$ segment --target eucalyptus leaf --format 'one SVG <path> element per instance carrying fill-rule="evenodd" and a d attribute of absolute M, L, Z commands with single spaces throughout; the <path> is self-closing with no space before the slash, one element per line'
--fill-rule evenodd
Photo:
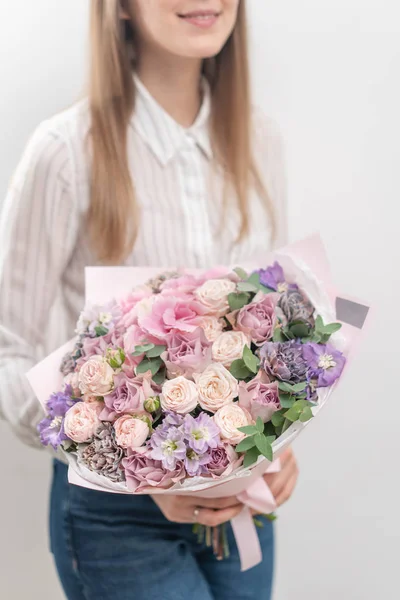
<path fill-rule="evenodd" d="M 260 452 L 256 447 L 254 447 L 247 451 L 245 455 L 243 464 L 244 468 L 246 468 L 250 466 L 256 462 L 261 453 Z"/>
<path fill-rule="evenodd" d="M 290 328 L 290 332 L 297 338 L 302 338 L 308 336 L 309 332 L 309 328 L 307 325 L 303 324 L 297 324 L 295 325 L 291 325 Z"/>
<path fill-rule="evenodd" d="M 246 292 L 255 293 L 258 291 L 258 287 L 255 286 L 255 285 L 248 282 L 239 282 L 237 285 L 237 290 L 240 292 Z"/>
<path fill-rule="evenodd" d="M 148 344 L 143 344 L 135 346 L 134 353 L 133 351 L 132 356 L 139 356 L 151 350 L 155 347 L 155 345 L 151 343 L 146 343 Z"/>
<path fill-rule="evenodd" d="M 164 369 L 160 369 L 152 378 L 155 384 L 156 383 L 157 385 L 161 385 L 165 382 L 166 378 L 166 372 L 165 367 Z"/>
<path fill-rule="evenodd" d="M 299 418 L 303 408 L 301 405 L 300 407 L 298 402 L 296 402 L 284 415 L 286 419 L 292 422 L 296 422 Z"/>
<path fill-rule="evenodd" d="M 290 409 L 293 405 L 295 402 L 295 398 L 292 394 L 281 393 L 280 395 L 279 393 L 279 398 L 281 407 L 285 409 Z"/>
<path fill-rule="evenodd" d="M 243 440 L 236 446 L 235 450 L 240 453 L 245 452 L 249 450 L 255 446 L 255 443 L 254 436 L 249 436 Z"/>
<path fill-rule="evenodd" d="M 277 412 L 273 415 L 271 420 L 273 425 L 276 427 L 281 427 L 283 424 L 285 420 L 285 418 L 283 414 L 279 411 L 280 412 Z"/>
<path fill-rule="evenodd" d="M 239 380 L 243 380 L 248 378 L 252 376 L 252 373 L 247 367 L 243 360 L 244 359 L 238 359 L 233 362 L 230 368 L 230 372 L 235 378 Z"/>
<path fill-rule="evenodd" d="M 324 323 L 322 317 L 319 315 L 318 315 L 315 322 L 315 331 L 317 332 L 321 332 L 324 328 Z"/>
<path fill-rule="evenodd" d="M 281 328 L 279 327 L 274 330 L 273 339 L 273 341 L 276 343 L 282 343 L 286 341 L 287 341 L 286 338 L 283 333 Z"/>
<path fill-rule="evenodd" d="M 246 345 L 244 348 L 243 353 L 243 361 L 245 365 L 249 370 L 250 371 L 255 374 L 258 372 L 259 362 L 259 361 L 256 356 L 252 353 L 251 349 Z"/>
<path fill-rule="evenodd" d="M 167 346 L 163 345 L 155 345 L 153 348 L 146 352 L 146 356 L 149 358 L 156 358 L 160 356 L 167 348 Z"/>
<path fill-rule="evenodd" d="M 158 371 L 163 364 L 162 360 L 160 358 L 148 359 L 144 358 L 146 359 L 142 360 L 136 368 L 136 374 L 142 374 L 150 370 L 152 374 L 152 376 L 155 376 Z"/>
<path fill-rule="evenodd" d="M 290 384 L 286 382 L 279 382 L 278 385 L 280 391 L 291 393 L 293 390 L 293 386 Z"/>
<path fill-rule="evenodd" d="M 300 415 L 299 420 L 303 423 L 304 423 L 310 420 L 313 416 L 313 415 L 312 411 L 310 407 L 305 407 Z"/>
<path fill-rule="evenodd" d="M 250 298 L 250 294 L 246 292 L 235 293 L 235 292 L 228 295 L 228 300 L 229 306 L 231 311 L 239 310 L 243 307 L 249 303 Z"/>
<path fill-rule="evenodd" d="M 304 391 L 307 385 L 307 382 L 300 382 L 300 383 L 292 385 L 292 391 L 295 393 Z"/>
<path fill-rule="evenodd" d="M 240 267 L 236 267 L 234 270 L 234 271 L 238 276 L 240 279 L 245 280 L 248 278 L 248 274 L 247 273 L 244 269 Z"/>
<path fill-rule="evenodd" d="M 101 337 L 107 334 L 109 330 L 105 327 L 102 325 L 100 326 L 96 326 L 95 328 L 95 332 L 97 337 Z"/>
<path fill-rule="evenodd" d="M 270 461 L 272 462 L 273 458 L 273 451 L 272 446 L 271 444 L 263 434 L 260 433 L 254 436 L 256 446 L 262 455 Z"/>
<path fill-rule="evenodd" d="M 331 335 L 338 331 L 342 328 L 342 324 L 340 323 L 331 323 L 333 324 L 326 325 L 323 330 L 324 334 L 328 334 Z"/>

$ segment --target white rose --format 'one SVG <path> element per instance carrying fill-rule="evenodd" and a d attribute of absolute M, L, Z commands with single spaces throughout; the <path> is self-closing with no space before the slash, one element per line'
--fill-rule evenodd
<path fill-rule="evenodd" d="M 228 295 L 236 291 L 236 284 L 228 279 L 215 279 L 207 281 L 194 292 L 197 298 L 206 309 L 208 314 L 219 317 L 225 314 L 229 311 Z"/>
<path fill-rule="evenodd" d="M 65 432 L 68 437 L 75 442 L 80 443 L 88 443 L 102 423 L 99 419 L 99 414 L 102 409 L 101 403 L 92 403 L 78 402 L 69 409 L 65 416 L 64 427 Z"/>
<path fill-rule="evenodd" d="M 196 385 L 191 381 L 182 376 L 180 376 L 165 382 L 162 388 L 162 393 L 160 399 L 161 405 L 163 409 L 175 412 L 181 414 L 186 414 L 195 409 L 198 403 L 198 393 Z"/>
<path fill-rule="evenodd" d="M 234 361 L 243 358 L 243 348 L 250 343 L 246 335 L 240 331 L 225 331 L 214 341 L 212 348 L 212 354 L 213 360 L 222 364 L 226 367 L 229 368 Z"/>
<path fill-rule="evenodd" d="M 213 316 L 206 316 L 202 318 L 199 324 L 203 330 L 208 341 L 213 342 L 217 339 L 217 337 L 221 334 L 223 330 L 224 324 L 223 320 Z"/>
<path fill-rule="evenodd" d="M 214 421 L 220 430 L 221 438 L 232 445 L 236 445 L 244 439 L 247 435 L 237 430 L 239 428 L 255 424 L 250 414 L 247 410 L 240 407 L 238 403 L 233 403 L 220 408 L 214 416 Z"/>
<path fill-rule="evenodd" d="M 222 364 L 217 363 L 213 363 L 202 373 L 193 375 L 198 387 L 200 405 L 203 409 L 213 413 L 217 412 L 222 407 L 233 402 L 233 399 L 238 396 L 238 382 Z"/>
<path fill-rule="evenodd" d="M 114 372 L 112 368 L 102 356 L 95 355 L 89 358 L 87 362 L 83 364 L 79 372 L 79 386 L 82 393 L 98 396 L 103 396 L 109 393 L 113 388 L 114 382 L 113 380 Z"/>

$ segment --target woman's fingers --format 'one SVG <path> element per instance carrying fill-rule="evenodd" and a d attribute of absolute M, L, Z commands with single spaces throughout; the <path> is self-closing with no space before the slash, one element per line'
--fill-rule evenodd
<path fill-rule="evenodd" d="M 196 520 L 196 522 L 202 525 L 211 527 L 215 527 L 227 522 L 231 520 L 235 517 L 242 511 L 243 507 L 242 505 L 237 505 L 233 507 L 220 510 L 215 510 L 204 508 L 198 509 L 198 514 Z"/>
<path fill-rule="evenodd" d="M 296 485 L 297 479 L 297 473 L 296 475 L 292 475 L 292 476 L 287 482 L 276 498 L 276 502 L 278 506 L 280 506 L 286 502 L 288 501 L 291 496 Z"/>
<path fill-rule="evenodd" d="M 200 508 L 202 507 L 210 509 L 223 509 L 230 508 L 241 504 L 236 497 L 232 496 L 233 497 L 219 498 L 213 498 L 215 499 L 207 498 L 198 498 L 192 497 L 193 505 Z"/>

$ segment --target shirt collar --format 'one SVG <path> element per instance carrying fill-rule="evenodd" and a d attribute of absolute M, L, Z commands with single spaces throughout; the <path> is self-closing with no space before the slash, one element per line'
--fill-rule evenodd
<path fill-rule="evenodd" d="M 132 119 L 132 125 L 160 162 L 164 166 L 183 148 L 188 145 L 188 140 L 194 140 L 209 159 L 213 156 L 209 132 L 209 120 L 211 109 L 211 94 L 208 82 L 204 79 L 202 80 L 203 94 L 203 101 L 197 117 L 193 125 L 186 129 L 177 122 L 157 103 L 135 73 L 134 78 L 136 90 L 135 107 Z"/>

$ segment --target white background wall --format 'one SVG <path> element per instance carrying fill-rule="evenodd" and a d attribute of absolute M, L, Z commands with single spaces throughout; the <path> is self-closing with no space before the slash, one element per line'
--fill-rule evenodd
<path fill-rule="evenodd" d="M 396 453 L 400 415 L 400 395 L 396 385 L 400 354 L 395 337 L 399 324 L 398 310 L 400 289 L 398 232 L 400 108 L 400 11 L 396 0 L 250 0 L 255 94 L 260 105 L 280 122 L 286 138 L 290 188 L 290 227 L 292 240 L 320 230 L 328 248 L 338 286 L 348 293 L 371 300 L 378 309 L 368 334 L 340 390 L 320 417 L 295 445 L 303 473 L 293 502 L 280 511 L 276 600 L 373 600 L 398 598 L 397 568 L 400 537 L 399 472 Z M 40 120 L 70 104 L 80 92 L 83 83 L 87 0 L 22 0 L 15 2 L 0 0 L 0 196 L 4 196 L 7 184 L 29 134 Z M 4 424 L 0 424 L 0 446 L 2 459 L 0 509 L 1 529 L 0 562 L 1 597 L 13 600 L 39 597 L 43 600 L 62 599 L 47 547 L 46 516 L 50 466 L 46 455 L 23 448 L 10 434 Z"/>

